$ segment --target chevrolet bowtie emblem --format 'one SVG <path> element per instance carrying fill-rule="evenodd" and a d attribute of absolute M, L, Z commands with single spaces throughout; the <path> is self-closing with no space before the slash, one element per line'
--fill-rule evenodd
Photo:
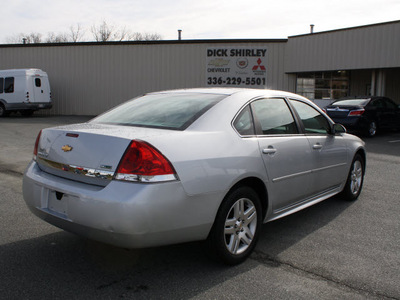
<path fill-rule="evenodd" d="M 61 149 L 65 152 L 67 152 L 72 151 L 73 147 L 68 145 L 64 145 Z"/>

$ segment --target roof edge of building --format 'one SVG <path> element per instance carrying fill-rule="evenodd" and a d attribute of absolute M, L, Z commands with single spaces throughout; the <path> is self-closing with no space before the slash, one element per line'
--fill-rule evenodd
<path fill-rule="evenodd" d="M 0 44 L 0 48 L 25 47 L 49 47 L 72 46 L 84 46 L 125 45 L 154 45 L 177 44 L 208 44 L 229 43 L 233 44 L 242 43 L 285 43 L 289 40 L 287 39 L 216 39 L 194 40 L 168 40 L 146 41 L 119 41 L 97 42 L 78 42 L 56 43 L 41 43 L 19 44 Z"/>
<path fill-rule="evenodd" d="M 400 20 L 396 20 L 394 21 L 390 21 L 381 23 L 377 23 L 352 27 L 336 29 L 318 32 L 309 33 L 297 35 L 289 36 L 288 39 L 300 37 L 316 35 L 321 34 L 331 33 L 335 32 L 351 30 L 360 29 L 364 28 L 371 27 L 386 25 L 398 23 L 400 23 Z"/>

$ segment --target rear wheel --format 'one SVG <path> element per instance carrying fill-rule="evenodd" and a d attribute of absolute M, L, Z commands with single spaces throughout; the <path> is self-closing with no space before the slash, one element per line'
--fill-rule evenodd
<path fill-rule="evenodd" d="M 377 131 L 377 123 L 374 121 L 370 121 L 367 130 L 367 136 L 372 137 L 376 135 Z"/>
<path fill-rule="evenodd" d="M 349 174 L 347 180 L 345 187 L 342 193 L 343 197 L 347 200 L 352 201 L 356 200 L 361 192 L 364 178 L 365 163 L 364 160 L 360 154 L 356 154 L 353 160 Z"/>
<path fill-rule="evenodd" d="M 243 262 L 252 252 L 257 242 L 262 222 L 262 213 L 261 204 L 258 195 L 253 189 L 244 186 L 236 189 L 226 196 L 217 214 L 217 216 L 207 241 L 208 249 L 212 255 L 225 263 L 233 265 Z"/>

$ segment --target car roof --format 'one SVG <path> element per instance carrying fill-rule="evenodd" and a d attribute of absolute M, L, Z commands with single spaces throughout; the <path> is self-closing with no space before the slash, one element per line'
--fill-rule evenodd
<path fill-rule="evenodd" d="M 300 99 L 307 101 L 311 101 L 310 100 L 296 94 L 279 90 L 265 89 L 238 88 L 225 88 L 213 87 L 211 88 L 192 88 L 184 89 L 168 90 L 156 92 L 148 93 L 148 94 L 171 93 L 195 93 L 214 94 L 218 94 L 222 95 L 231 96 L 237 94 L 241 94 L 249 96 L 253 98 L 258 96 L 263 97 L 290 97 Z"/>

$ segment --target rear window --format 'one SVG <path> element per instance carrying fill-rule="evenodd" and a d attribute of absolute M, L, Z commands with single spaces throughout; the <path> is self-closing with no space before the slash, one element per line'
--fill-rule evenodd
<path fill-rule="evenodd" d="M 179 130 L 184 130 L 209 109 L 228 95 L 181 93 L 176 94 L 151 94 L 140 97 L 127 102 L 98 117 L 91 121 L 91 123 L 100 123 L 144 127 Z"/>
<path fill-rule="evenodd" d="M 333 103 L 330 105 L 337 106 L 364 106 L 368 103 L 370 99 L 348 99 L 344 100 L 340 100 Z"/>

